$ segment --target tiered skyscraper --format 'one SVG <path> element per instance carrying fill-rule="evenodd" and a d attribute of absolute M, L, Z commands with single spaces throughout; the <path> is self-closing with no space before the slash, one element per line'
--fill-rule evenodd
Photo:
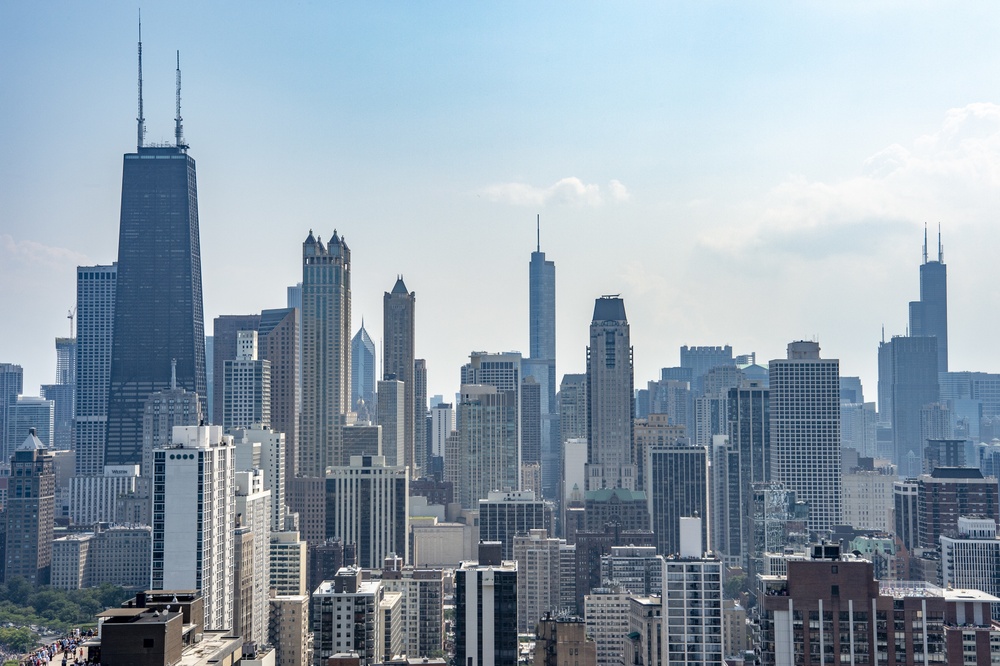
<path fill-rule="evenodd" d="M 105 464 L 139 464 L 141 456 L 143 402 L 153 393 L 171 388 L 171 360 L 176 360 L 176 385 L 198 394 L 204 405 L 206 393 L 205 345 L 197 189 L 195 163 L 183 138 L 180 111 L 180 73 L 178 67 L 178 80 L 175 146 L 144 146 L 145 127 L 142 108 L 141 38 L 139 44 L 139 107 L 137 152 L 125 154 L 123 163 L 117 289 L 114 317 Z"/>
<path fill-rule="evenodd" d="M 406 466 L 410 469 L 412 477 L 419 462 L 415 448 L 415 429 L 417 422 L 415 407 L 415 376 L 414 372 L 415 352 L 415 292 L 408 292 L 401 275 L 395 283 L 391 291 L 384 294 L 383 324 L 384 332 L 383 370 L 385 379 L 395 379 L 404 383 L 404 437 L 403 446 Z M 420 411 L 420 426 L 425 427 L 423 421 L 424 407 Z M 426 452 L 421 452 L 421 459 Z"/>
<path fill-rule="evenodd" d="M 936 261 L 928 261 L 927 231 L 925 226 L 925 235 L 923 249 L 923 262 L 920 268 L 920 300 L 909 303 L 909 336 L 929 336 L 938 338 L 938 357 L 937 362 L 938 372 L 948 372 L 948 334 L 947 311 L 947 270 L 943 258 L 943 248 L 939 229 L 938 240 L 938 257 Z"/>
<path fill-rule="evenodd" d="M 623 301 L 619 296 L 602 296 L 596 300 L 587 352 L 588 453 L 586 479 L 588 491 L 608 487 L 635 488 L 636 467 L 632 458 L 634 417 L 633 382 L 633 363 L 629 327 Z"/>
<path fill-rule="evenodd" d="M 298 472 L 303 477 L 324 478 L 328 467 L 343 465 L 342 428 L 350 411 L 350 314 L 351 310 L 350 249 L 335 231 L 327 246 L 310 232 L 303 245 L 302 326 L 303 337 L 302 362 L 302 401 Z"/>
<path fill-rule="evenodd" d="M 358 400 L 363 400 L 369 416 L 373 418 L 375 411 L 375 397 L 376 383 L 375 346 L 362 321 L 362 325 L 352 340 L 351 346 L 352 364 L 352 407 L 357 411 L 359 406 Z"/>
<path fill-rule="evenodd" d="M 536 251 L 532 253 L 529 266 L 529 347 L 530 357 L 525 363 L 524 376 L 534 376 L 540 387 L 542 486 L 546 497 L 556 497 L 559 482 L 560 452 L 556 398 L 557 385 L 556 381 L 555 266 L 540 249 L 540 228 L 537 233 Z"/>

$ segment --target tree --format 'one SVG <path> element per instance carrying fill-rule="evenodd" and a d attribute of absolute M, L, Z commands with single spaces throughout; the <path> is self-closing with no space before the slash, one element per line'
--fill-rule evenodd
<path fill-rule="evenodd" d="M 18 653 L 24 653 L 29 651 L 34 648 L 37 643 L 38 636 L 25 627 L 17 627 L 13 628 L 5 627 L 0 627 L 0 644 L 9 650 Z"/>

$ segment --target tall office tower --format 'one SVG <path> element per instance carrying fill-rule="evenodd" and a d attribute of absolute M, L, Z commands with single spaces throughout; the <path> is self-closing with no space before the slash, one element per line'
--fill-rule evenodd
<path fill-rule="evenodd" d="M 860 404 L 864 403 L 864 398 L 863 389 L 860 377 L 840 376 L 840 399 L 842 403 L 855 404 Z"/>
<path fill-rule="evenodd" d="M 632 456 L 634 417 L 632 348 L 630 344 L 629 329 L 623 300 L 616 296 L 602 296 L 596 300 L 590 331 L 590 343 L 587 349 L 587 401 L 588 421 L 587 490 L 609 487 L 636 488 L 636 466 Z"/>
<path fill-rule="evenodd" d="M 597 666 L 596 643 L 586 635 L 586 625 L 580 618 L 562 617 L 558 618 L 547 617 L 541 619 L 537 624 L 533 662 L 534 666 L 559 666 L 572 663 L 576 666 Z"/>
<path fill-rule="evenodd" d="M 302 401 L 297 473 L 303 477 L 324 478 L 328 467 L 343 465 L 341 429 L 346 423 L 350 410 L 349 374 L 351 365 L 350 348 L 350 311 L 351 306 L 350 249 L 335 231 L 327 247 L 310 233 L 303 245 L 302 330 Z"/>
<path fill-rule="evenodd" d="M 267 642 L 267 634 L 269 609 L 268 600 L 271 578 L 270 544 L 271 510 L 272 494 L 265 486 L 265 475 L 263 470 L 258 468 L 235 472 L 235 514 L 240 528 L 245 527 L 251 536 L 250 553 L 250 585 L 249 594 L 240 600 L 249 611 L 248 633 L 240 633 L 245 642 L 249 640 L 262 645 Z M 234 600 L 234 614 L 238 614 L 239 604 Z"/>
<path fill-rule="evenodd" d="M 856 450 L 860 456 L 876 458 L 880 457 L 877 446 L 876 433 L 878 419 L 875 403 L 849 403 L 841 401 L 841 445 L 843 449 L 851 448 Z"/>
<path fill-rule="evenodd" d="M 517 389 L 501 390 L 492 385 L 462 384 L 461 399 L 457 411 L 458 450 L 454 456 L 446 456 L 446 469 L 454 470 L 453 479 L 458 481 L 454 492 L 463 508 L 472 509 L 492 491 L 513 491 L 519 489 L 518 410 Z"/>
<path fill-rule="evenodd" d="M 37 396 L 25 396 L 21 395 L 11 400 L 7 407 L 6 426 L 6 441 L 9 449 L 3 452 L 4 462 L 9 461 L 10 457 L 19 444 L 18 439 L 22 443 L 29 430 L 33 430 L 38 438 L 45 444 L 46 449 L 52 450 L 55 420 L 54 402 Z"/>
<path fill-rule="evenodd" d="M 153 451 L 171 445 L 174 426 L 196 426 L 201 424 L 204 419 L 201 400 L 197 394 L 178 387 L 172 382 L 169 389 L 152 393 L 146 400 L 143 407 L 142 422 L 142 451 L 140 476 L 146 479 L 153 479 Z"/>
<path fill-rule="evenodd" d="M 326 481 L 326 535 L 328 539 L 339 538 L 345 543 L 357 543 L 357 562 L 360 567 L 370 569 L 379 568 L 387 555 L 394 553 L 409 562 L 408 520 L 409 504 L 409 485 L 408 470 L 404 465 L 388 466 L 382 456 L 354 456 L 349 465 L 330 468 Z"/>
<path fill-rule="evenodd" d="M 879 346 L 879 383 L 881 392 L 884 384 L 889 387 L 894 456 L 893 461 L 898 467 L 900 477 L 918 476 L 922 470 L 923 449 L 926 443 L 921 441 L 921 410 L 925 405 L 939 401 L 938 371 L 938 339 L 934 337 L 915 337 L 893 336 L 889 342 L 882 342 Z"/>
<path fill-rule="evenodd" d="M 214 398 L 215 384 L 214 359 L 214 336 L 205 336 L 205 343 L 206 375 L 206 389 L 207 393 L 206 398 L 207 409 L 206 413 L 210 415 L 214 413 L 214 406 L 215 402 Z"/>
<path fill-rule="evenodd" d="M 415 425 L 414 443 L 417 469 L 422 476 L 427 467 L 428 445 L 428 423 L 427 368 L 426 359 L 414 359 L 414 403 Z"/>
<path fill-rule="evenodd" d="M 648 382 L 649 404 L 649 413 L 657 413 L 666 414 L 670 419 L 671 423 L 688 427 L 691 432 L 694 427 L 694 408 L 693 393 L 690 380 L 691 372 L 690 368 L 663 368 L 661 380 Z"/>
<path fill-rule="evenodd" d="M 702 376 L 702 394 L 694 399 L 693 430 L 692 437 L 693 443 L 710 448 L 715 435 L 728 435 L 728 401 L 730 389 L 740 386 L 744 378 L 741 370 L 735 366 L 716 366 Z"/>
<path fill-rule="evenodd" d="M 742 493 L 748 498 L 751 484 L 769 482 L 771 477 L 770 404 L 768 386 L 755 381 L 746 381 L 738 387 L 730 389 L 728 402 L 729 422 L 728 433 L 730 441 L 739 451 L 741 474 Z"/>
<path fill-rule="evenodd" d="M 917 337 L 925 336 L 938 338 L 937 370 L 941 373 L 948 372 L 947 281 L 947 272 L 943 257 L 943 246 L 941 242 L 940 228 L 938 235 L 938 257 L 936 261 L 928 261 L 927 231 L 925 226 L 925 235 L 923 249 L 923 262 L 920 267 L 920 300 L 909 303 L 909 335 Z"/>
<path fill-rule="evenodd" d="M 455 572 L 455 663 L 467 666 L 515 666 L 518 662 L 517 612 L 517 584 L 518 570 L 516 561 L 503 561 L 501 547 L 498 543 L 480 542 L 477 561 L 465 561 Z"/>
<path fill-rule="evenodd" d="M 400 275 L 390 292 L 385 292 L 383 302 L 383 372 L 386 379 L 394 375 L 396 379 L 404 383 L 404 443 L 405 463 L 414 477 L 416 470 L 415 431 L 417 420 L 415 405 L 415 381 L 414 372 L 415 350 L 415 292 L 408 292 Z"/>
<path fill-rule="evenodd" d="M 737 567 L 742 566 L 744 561 L 744 512 L 746 501 L 743 491 L 740 464 L 740 451 L 727 435 L 714 435 L 710 450 L 710 488 L 709 492 L 710 508 L 709 520 L 711 531 L 711 549 L 720 555 L 728 566 Z"/>
<path fill-rule="evenodd" d="M 405 400 L 405 383 L 391 377 L 377 382 L 378 391 L 377 395 L 375 421 L 382 429 L 382 451 L 377 455 L 384 455 L 386 459 L 386 464 L 390 466 L 405 465 L 405 425 L 406 421 Z"/>
<path fill-rule="evenodd" d="M 206 385 L 205 346 L 198 206 L 195 163 L 183 138 L 180 111 L 180 71 L 178 66 L 175 146 L 143 146 L 144 124 L 140 78 L 137 152 L 124 154 L 123 167 L 117 285 L 108 404 L 108 431 L 105 454 L 105 464 L 137 464 L 141 460 L 142 407 L 150 394 L 170 387 L 172 359 L 176 361 L 177 385 L 198 395 L 205 407 Z M 141 41 L 139 47 L 141 72 Z"/>
<path fill-rule="evenodd" d="M 271 428 L 271 365 L 270 361 L 260 359 L 258 352 L 258 331 L 239 331 L 238 336 L 236 359 L 226 361 L 224 366 L 223 419 L 222 424 L 226 432 L 231 432 L 234 428 L 257 426 Z"/>
<path fill-rule="evenodd" d="M 586 439 L 588 426 L 587 409 L 587 390 L 586 386 L 587 374 L 565 374 L 561 380 L 558 398 L 559 430 L 559 439 L 561 444 L 570 439 Z"/>
<path fill-rule="evenodd" d="M 284 434 L 286 480 L 294 478 L 299 426 L 299 311 L 294 308 L 262 310 L 258 332 L 259 357 L 271 363 L 271 384 L 270 419 L 273 430 Z"/>
<path fill-rule="evenodd" d="M 736 366 L 731 346 L 696 346 L 690 347 L 685 345 L 680 348 L 680 367 L 690 369 L 692 389 L 696 397 L 701 395 L 704 391 L 704 383 L 703 378 L 708 371 L 719 366 Z"/>
<path fill-rule="evenodd" d="M 521 395 L 521 464 L 540 464 L 542 455 L 541 408 L 541 384 L 531 375 L 523 377 L 520 389 Z"/>
<path fill-rule="evenodd" d="M 788 344 L 788 358 L 769 362 L 769 387 L 772 478 L 795 492 L 797 498 L 808 502 L 810 507 L 809 529 L 829 529 L 841 521 L 841 459 L 840 438 L 839 359 L 820 359 L 818 342 L 798 341 Z"/>
<path fill-rule="evenodd" d="M 553 531 L 553 513 L 551 504 L 535 496 L 532 491 L 493 492 L 486 498 L 479 500 L 479 533 L 481 541 L 498 542 L 501 546 L 503 559 L 513 559 L 513 545 L 515 535 L 527 533 L 533 529 L 546 529 L 550 535 Z"/>
<path fill-rule="evenodd" d="M 238 335 L 240 331 L 259 331 L 261 315 L 253 314 L 245 315 L 221 315 L 216 317 L 213 323 L 212 351 L 213 361 L 213 408 L 210 417 L 213 424 L 220 425 L 224 422 L 224 384 L 225 362 L 237 359 L 238 347 Z"/>
<path fill-rule="evenodd" d="M 11 470 L 5 507 L 6 521 L 5 529 L 6 535 L 4 582 L 21 575 L 31 585 L 47 585 L 50 581 L 55 504 L 55 474 L 53 468 L 53 456 L 32 429 L 10 458 Z"/>
<path fill-rule="evenodd" d="M 74 412 L 75 387 L 71 384 L 46 384 L 40 386 L 41 398 L 53 402 L 53 426 L 51 447 L 55 450 L 67 451 L 73 449 L 74 420 L 73 416 Z"/>
<path fill-rule="evenodd" d="M 460 373 L 460 383 L 485 385 L 495 387 L 498 392 L 509 392 L 512 404 L 515 410 L 513 413 L 514 425 L 513 431 L 518 467 L 521 459 L 521 396 L 520 389 L 523 376 L 522 368 L 523 360 L 519 352 L 494 353 L 480 352 L 471 352 L 470 362 L 462 366 Z"/>
<path fill-rule="evenodd" d="M 678 553 L 681 545 L 679 526 L 681 517 L 709 516 L 708 475 L 708 454 L 705 448 L 692 445 L 678 444 L 674 446 L 656 447 L 649 451 L 648 486 L 650 490 L 648 500 L 653 532 L 655 533 L 658 552 L 665 556 Z M 709 550 L 708 520 L 702 523 L 702 552 Z"/>
<path fill-rule="evenodd" d="M 660 596 L 662 591 L 662 572 L 663 558 L 657 555 L 656 548 L 652 546 L 612 546 L 610 554 L 601 557 L 601 585 L 619 587 L 634 595 L 645 596 Z"/>
<path fill-rule="evenodd" d="M 453 407 L 451 403 L 447 403 L 439 402 L 431 408 L 432 425 L 430 447 L 430 455 L 440 457 L 445 456 L 445 442 L 448 437 L 455 428 L 455 419 Z"/>
<path fill-rule="evenodd" d="M 154 451 L 152 578 L 151 590 L 201 590 L 204 602 L 205 628 L 211 630 L 233 628 L 233 570 L 235 510 L 235 449 L 232 437 L 223 434 L 221 426 L 188 426 L 175 428 L 170 446 Z"/>
<path fill-rule="evenodd" d="M 0 363 L 0 446 L 4 452 L 8 450 L 8 444 L 6 438 L 7 429 L 6 425 L 7 411 L 11 402 L 15 400 L 17 396 L 23 393 L 23 368 L 19 365 L 8 363 Z M 19 444 L 21 440 L 14 440 Z"/>
<path fill-rule="evenodd" d="M 536 229 L 536 251 L 532 253 L 529 265 L 529 357 L 524 364 L 524 375 L 533 376 L 540 385 L 540 460 L 542 467 L 542 484 L 546 497 L 556 497 L 558 493 L 560 463 L 559 410 L 556 401 L 557 384 L 556 379 L 556 324 L 555 267 L 553 261 L 546 260 L 545 253 L 540 250 L 540 223 Z"/>
<path fill-rule="evenodd" d="M 636 419 L 634 427 L 634 439 L 633 458 L 636 462 L 637 471 L 636 480 L 636 488 L 644 491 L 646 480 L 646 465 L 649 450 L 655 446 L 672 445 L 682 440 L 687 441 L 688 430 L 685 426 L 672 423 L 667 414 L 655 413 L 650 413 L 646 418 Z"/>
<path fill-rule="evenodd" d="M 680 666 L 720 666 L 724 665 L 722 614 L 722 562 L 702 549 L 700 535 L 703 531 L 701 518 L 684 517 L 680 519 L 680 552 L 666 556 L 663 568 L 663 617 L 668 618 L 682 618 L 679 623 L 670 625 L 662 643 L 662 663 Z"/>
<path fill-rule="evenodd" d="M 562 571 L 562 547 L 566 546 L 565 541 L 549 537 L 546 529 L 531 529 L 525 534 L 515 535 L 513 543 L 513 558 L 517 563 L 518 572 L 517 605 L 518 633 L 531 633 L 540 619 L 549 614 L 559 615 L 565 610 L 562 606 L 563 597 L 561 585 L 565 578 Z M 574 589 L 570 599 L 575 597 Z"/>
<path fill-rule="evenodd" d="M 77 366 L 76 362 L 77 342 L 75 337 L 55 337 L 56 359 L 56 384 L 65 385 L 75 385 L 76 381 L 76 372 Z"/>
<path fill-rule="evenodd" d="M 377 373 L 375 345 L 368 333 L 362 320 L 361 327 L 352 339 L 351 344 L 351 356 L 352 360 L 351 375 L 351 404 L 356 411 L 360 411 L 359 406 L 359 400 L 364 402 L 369 414 L 373 413 L 376 397 L 376 381 Z"/>

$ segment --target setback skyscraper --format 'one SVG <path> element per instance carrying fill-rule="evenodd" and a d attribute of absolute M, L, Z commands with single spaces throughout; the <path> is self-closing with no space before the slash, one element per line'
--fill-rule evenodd
<path fill-rule="evenodd" d="M 136 152 L 124 155 L 123 165 L 117 287 L 108 404 L 108 424 L 105 464 L 139 464 L 141 456 L 143 402 L 153 393 L 171 388 L 171 360 L 176 360 L 176 385 L 197 393 L 204 404 L 206 392 L 205 347 L 197 189 L 195 163 L 182 136 L 180 109 L 180 73 L 178 68 L 176 139 L 174 146 L 143 146 L 144 122 L 142 112 L 140 40 L 138 144 Z"/>
<path fill-rule="evenodd" d="M 947 270 L 943 258 L 943 248 L 939 229 L 938 240 L 938 257 L 936 261 L 928 261 L 927 231 L 925 226 L 925 235 L 923 249 L 923 262 L 920 267 L 920 300 L 909 303 L 909 336 L 929 336 L 938 338 L 938 355 L 937 364 L 938 372 L 948 372 L 947 281 Z"/>
<path fill-rule="evenodd" d="M 587 375 L 588 449 L 586 478 L 587 490 L 618 487 L 634 489 L 636 482 L 636 467 L 632 455 L 634 418 L 633 381 L 633 362 L 629 328 L 623 301 L 619 296 L 602 296 L 596 300 L 590 331 L 590 344 L 587 349 Z"/>
<path fill-rule="evenodd" d="M 404 383 L 404 447 L 405 463 L 413 476 L 417 464 L 415 448 L 415 429 L 417 422 L 415 408 L 415 377 L 414 372 L 415 350 L 415 292 L 408 292 L 401 275 L 395 283 L 391 291 L 384 294 L 383 324 L 384 330 L 383 370 L 385 379 L 393 378 Z M 420 424 L 423 428 L 423 409 L 420 410 Z"/>
<path fill-rule="evenodd" d="M 525 361 L 524 376 L 534 376 L 540 387 L 542 484 L 546 497 L 556 497 L 560 466 L 556 375 L 555 272 L 554 262 L 547 260 L 545 253 L 540 250 L 540 228 L 537 232 L 536 251 L 532 253 L 529 265 L 529 350 L 530 358 Z"/>

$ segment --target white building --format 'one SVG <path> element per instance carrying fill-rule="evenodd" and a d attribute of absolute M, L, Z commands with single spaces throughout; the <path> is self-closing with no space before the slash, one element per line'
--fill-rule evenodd
<path fill-rule="evenodd" d="M 827 529 L 842 523 L 839 373 L 839 359 L 821 359 L 819 344 L 808 340 L 788 343 L 787 359 L 772 360 L 769 364 L 770 431 L 772 458 L 772 480 L 781 483 L 796 493 L 796 497 L 809 503 L 808 527 L 812 530 Z"/>
<path fill-rule="evenodd" d="M 233 627 L 233 568 L 235 509 L 235 448 L 231 437 L 223 434 L 221 426 L 179 426 L 174 429 L 171 447 L 154 451 L 152 576 L 151 589 L 201 590 L 204 601 L 205 628 L 227 630 Z"/>
<path fill-rule="evenodd" d="M 877 530 L 883 532 L 894 532 L 895 528 L 892 516 L 894 505 L 893 485 L 897 478 L 894 466 L 886 466 L 873 470 L 855 470 L 844 474 L 842 480 L 842 523 L 860 530 Z"/>
<path fill-rule="evenodd" d="M 516 535 L 513 540 L 513 555 L 518 567 L 517 598 L 518 633 L 530 633 L 534 631 L 538 621 L 548 613 L 555 615 L 566 609 L 562 606 L 563 597 L 562 590 L 564 578 L 562 568 L 562 546 L 566 546 L 565 541 L 548 537 L 546 529 L 530 529 L 527 535 Z"/>
<path fill-rule="evenodd" d="M 663 572 L 663 616 L 665 624 L 662 646 L 662 664 L 672 666 L 722 666 L 724 662 L 722 615 L 722 562 L 701 550 L 701 518 L 681 518 L 681 545 L 679 554 L 665 558 Z"/>
<path fill-rule="evenodd" d="M 630 623 L 630 594 L 622 588 L 596 588 L 584 597 L 584 611 L 587 633 L 596 642 L 598 666 L 621 666 Z"/>
<path fill-rule="evenodd" d="M 401 600 L 399 593 L 387 593 L 379 580 L 362 581 L 362 571 L 355 567 L 346 567 L 337 572 L 333 580 L 324 581 L 313 593 L 311 616 L 314 640 L 314 665 L 323 666 L 332 655 L 344 653 L 357 653 L 361 666 L 370 666 L 382 663 L 386 648 L 386 634 L 400 636 L 398 645 L 393 645 L 391 638 L 388 650 L 399 654 L 402 648 L 400 627 L 391 625 L 393 616 L 398 617 Z"/>
<path fill-rule="evenodd" d="M 393 569 L 384 569 L 382 573 L 382 585 L 388 591 L 401 594 L 401 623 L 403 651 L 410 658 L 430 657 L 444 649 L 443 635 L 444 621 L 443 606 L 444 592 L 443 571 L 439 569 L 416 569 L 412 567 L 400 567 Z"/>
<path fill-rule="evenodd" d="M 1000 590 L 1000 541 L 997 537 L 997 524 L 991 519 L 963 517 L 958 518 L 958 537 L 941 536 L 940 541 L 942 581 L 945 588 L 966 589 L 976 589 L 998 597 Z"/>
<path fill-rule="evenodd" d="M 270 531 L 281 531 L 285 529 L 286 502 L 285 485 L 286 476 L 285 435 L 267 428 L 255 427 L 244 429 L 236 429 L 232 431 L 236 448 L 236 470 L 260 469 L 263 473 L 264 490 L 270 491 L 271 518 Z"/>
<path fill-rule="evenodd" d="M 300 539 L 299 532 L 295 531 L 284 531 L 270 533 L 270 585 L 280 596 L 295 596 L 307 593 L 306 581 L 307 543 Z"/>
<path fill-rule="evenodd" d="M 329 468 L 326 481 L 327 497 L 327 538 L 339 537 L 343 543 L 357 543 L 357 561 L 362 568 L 379 568 L 388 554 L 397 554 L 409 563 L 408 514 L 409 510 L 408 471 L 405 466 L 387 466 L 382 456 L 353 456 L 349 466 Z"/>
<path fill-rule="evenodd" d="M 404 382 L 394 378 L 377 381 L 378 398 L 376 422 L 382 429 L 382 452 L 377 455 L 385 455 L 387 465 L 394 466 L 404 464 L 406 439 L 405 431 L 406 419 L 405 400 L 406 396 L 406 388 Z"/>
<path fill-rule="evenodd" d="M 253 535 L 252 552 L 252 587 L 249 602 L 252 621 L 251 635 L 243 638 L 261 644 L 266 643 L 269 611 L 268 600 L 271 579 L 270 566 L 270 551 L 271 493 L 264 488 L 264 474 L 259 468 L 251 470 L 238 471 L 235 475 L 237 522 L 242 526 L 248 527 Z"/>
<path fill-rule="evenodd" d="M 136 492 L 139 475 L 139 465 L 105 466 L 103 476 L 75 476 L 70 481 L 70 517 L 73 523 L 79 525 L 92 525 L 97 522 L 119 522 L 118 509 L 118 498 Z"/>
<path fill-rule="evenodd" d="M 430 408 L 431 418 L 431 455 L 444 457 L 445 453 L 445 444 L 448 437 L 455 428 L 455 420 L 453 407 L 451 403 L 445 403 L 441 402 L 434 405 Z"/>
<path fill-rule="evenodd" d="M 269 360 L 258 359 L 258 333 L 254 330 L 237 332 L 236 358 L 224 362 L 223 410 L 223 425 L 228 433 L 235 428 L 257 425 L 269 428 L 271 423 L 271 364 Z"/>

